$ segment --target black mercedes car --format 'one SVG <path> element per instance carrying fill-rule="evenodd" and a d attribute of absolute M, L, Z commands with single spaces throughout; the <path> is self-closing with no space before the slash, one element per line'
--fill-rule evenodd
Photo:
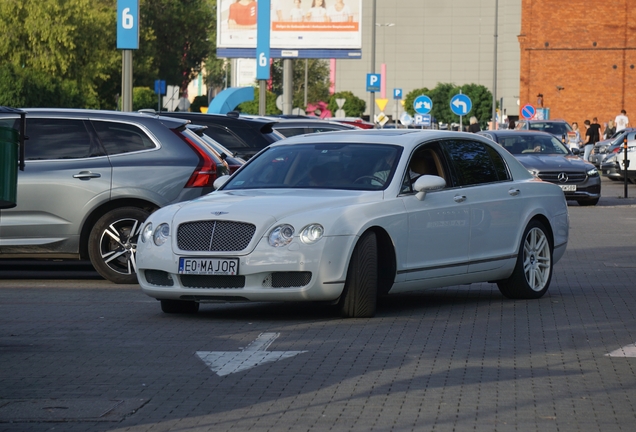
<path fill-rule="evenodd" d="M 567 200 L 575 200 L 581 205 L 597 205 L 601 194 L 601 179 L 597 168 L 592 164 L 573 154 L 570 150 L 551 134 L 545 132 L 521 130 L 490 130 L 477 133 L 496 142 L 513 154 L 532 174 L 541 179 L 559 185 L 563 190 Z"/>

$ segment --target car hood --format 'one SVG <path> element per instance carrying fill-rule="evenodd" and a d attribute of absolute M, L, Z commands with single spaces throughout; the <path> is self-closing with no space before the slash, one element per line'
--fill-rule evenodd
<path fill-rule="evenodd" d="M 544 155 L 522 154 L 514 156 L 527 168 L 533 168 L 541 171 L 550 170 L 586 171 L 594 166 L 577 156 L 571 155 Z"/>
<path fill-rule="evenodd" d="M 314 214 L 342 207 L 373 202 L 383 199 L 383 191 L 354 191 L 303 189 L 253 189 L 248 190 L 218 191 L 189 202 L 179 208 L 174 215 L 173 222 L 180 223 L 187 221 L 211 219 L 238 220 L 253 223 L 258 226 L 266 226 L 284 218 L 305 212 Z"/>

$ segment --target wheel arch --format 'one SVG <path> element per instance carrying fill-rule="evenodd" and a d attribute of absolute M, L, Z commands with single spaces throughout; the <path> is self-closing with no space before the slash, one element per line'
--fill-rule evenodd
<path fill-rule="evenodd" d="M 364 232 L 371 231 L 375 232 L 377 241 L 378 265 L 378 296 L 386 295 L 392 287 L 397 273 L 397 267 L 395 247 L 393 240 L 387 231 L 383 228 L 379 226 L 372 226 Z"/>
<path fill-rule="evenodd" d="M 81 230 L 79 249 L 81 259 L 89 259 L 88 248 L 88 242 L 91 230 L 99 218 L 108 212 L 115 209 L 123 207 L 135 207 L 143 209 L 151 213 L 160 208 L 155 204 L 146 200 L 134 198 L 123 198 L 109 201 L 97 207 L 89 214 L 85 220 Z"/>
<path fill-rule="evenodd" d="M 551 247 L 554 249 L 554 240 L 555 242 L 553 229 L 548 218 L 545 215 L 541 214 L 536 214 L 538 215 L 533 216 L 528 223 L 528 224 L 533 221 L 537 221 L 541 223 L 544 225 L 549 235 Z"/>

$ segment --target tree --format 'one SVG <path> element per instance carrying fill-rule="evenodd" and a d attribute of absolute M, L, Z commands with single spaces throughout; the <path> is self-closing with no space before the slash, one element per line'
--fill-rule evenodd
<path fill-rule="evenodd" d="M 335 114 L 338 109 L 336 99 L 345 99 L 345 102 L 342 108 L 345 112 L 346 116 L 355 117 L 361 117 L 366 109 L 366 102 L 359 98 L 349 91 L 343 91 L 333 94 L 330 98 L 328 108 L 333 114 L 335 117 Z"/>
<path fill-rule="evenodd" d="M 259 88 L 254 86 L 254 100 L 246 102 L 239 104 L 237 110 L 242 113 L 254 115 L 259 115 Z M 266 115 L 274 115 L 281 114 L 281 112 L 276 106 L 276 101 L 277 95 L 270 91 L 266 91 Z"/>
<path fill-rule="evenodd" d="M 307 103 L 314 103 L 322 101 L 327 102 L 330 96 L 330 83 L 329 79 L 330 75 L 329 63 L 325 60 L 321 59 L 307 59 L 307 63 L 305 60 L 292 60 L 292 78 L 293 82 L 292 87 L 292 103 L 294 108 L 299 107 L 306 108 L 304 101 L 305 85 L 305 64 L 307 64 Z M 272 67 L 272 90 L 275 94 L 279 95 L 283 93 L 283 60 L 274 60 Z"/>
<path fill-rule="evenodd" d="M 143 109 L 156 109 L 158 104 L 158 97 L 156 93 L 151 89 L 147 87 L 134 87 L 133 90 L 133 111 L 137 111 Z"/>
<path fill-rule="evenodd" d="M 214 41 L 210 39 L 210 35 L 215 31 L 216 21 L 216 1 L 202 0 L 146 0 L 141 3 L 140 10 L 140 22 L 145 26 L 153 30 L 154 38 L 149 43 L 148 47 L 142 54 L 153 58 L 152 63 L 156 72 L 154 76 L 138 76 L 139 80 L 138 85 L 150 86 L 156 78 L 166 80 L 168 85 L 177 85 L 184 91 L 188 83 L 201 69 L 202 63 L 214 49 Z"/>

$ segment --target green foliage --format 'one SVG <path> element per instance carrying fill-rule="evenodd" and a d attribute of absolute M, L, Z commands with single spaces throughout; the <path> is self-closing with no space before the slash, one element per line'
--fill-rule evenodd
<path fill-rule="evenodd" d="M 238 106 L 237 110 L 242 113 L 247 114 L 255 115 L 259 115 L 259 88 L 255 86 L 254 91 L 254 100 L 242 103 Z M 281 114 L 281 112 L 276 106 L 276 101 L 277 95 L 270 91 L 266 91 L 266 115 L 274 115 Z"/>
<path fill-rule="evenodd" d="M 137 111 L 143 109 L 157 109 L 158 105 L 158 97 L 156 93 L 151 89 L 147 87 L 133 87 L 133 111 Z"/>
<path fill-rule="evenodd" d="M 436 121 L 449 124 L 459 122 L 459 116 L 453 113 L 450 107 L 450 101 L 452 97 L 460 93 L 466 94 L 472 101 L 472 110 L 461 118 L 464 126 L 468 125 L 471 116 L 476 116 L 483 128 L 491 117 L 492 103 L 492 94 L 485 86 L 474 84 L 466 84 L 460 87 L 450 83 L 439 83 L 431 90 L 426 88 L 416 89 L 407 94 L 405 100 L 405 111 L 412 115 L 416 114 L 413 105 L 415 98 L 421 95 L 428 95 L 434 103 L 430 114 Z"/>
<path fill-rule="evenodd" d="M 349 91 L 342 91 L 334 94 L 329 98 L 328 108 L 332 113 L 335 117 L 335 114 L 338 109 L 336 99 L 346 99 L 342 109 L 346 112 L 346 116 L 355 117 L 361 117 L 366 109 L 366 102 L 359 98 Z"/>
<path fill-rule="evenodd" d="M 153 31 L 154 39 L 147 41 L 148 46 L 144 54 L 152 57 L 155 75 L 151 76 L 139 76 L 139 84 L 150 86 L 156 78 L 166 80 L 167 85 L 178 85 L 183 91 L 187 86 L 188 82 L 201 70 L 202 63 L 214 49 L 214 40 L 210 40 L 210 35 L 215 33 L 216 19 L 215 3 L 208 0 L 146 0 L 141 2 L 140 9 L 140 21 L 145 26 Z"/>
<path fill-rule="evenodd" d="M 330 96 L 330 69 L 328 61 L 321 59 L 301 59 L 299 60 L 292 60 L 292 93 L 293 91 L 292 102 L 293 108 L 307 108 L 304 102 L 305 84 L 305 67 L 307 64 L 307 103 L 314 103 L 322 101 L 327 102 Z M 272 91 L 277 94 L 283 94 L 283 60 L 274 60 L 272 67 L 272 78 L 273 86 Z"/>
<path fill-rule="evenodd" d="M 24 69 L 8 64 L 0 66 L 0 105 L 18 108 L 31 107 L 55 107 L 86 108 L 95 106 L 85 98 L 86 94 L 78 86 L 76 82 L 62 79 L 34 69 Z"/>
<path fill-rule="evenodd" d="M 201 107 L 209 107 L 208 98 L 205 94 L 200 96 L 196 96 L 190 106 L 190 111 L 193 112 L 201 112 Z"/>

